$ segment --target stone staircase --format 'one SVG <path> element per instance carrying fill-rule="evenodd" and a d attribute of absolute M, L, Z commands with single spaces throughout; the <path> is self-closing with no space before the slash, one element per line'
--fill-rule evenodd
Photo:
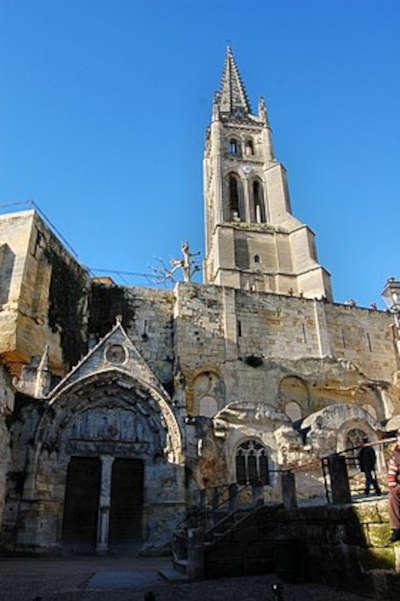
<path fill-rule="evenodd" d="M 178 526 L 173 536 L 172 549 L 174 569 L 190 577 L 191 571 L 189 567 L 190 555 L 189 542 L 190 532 L 194 533 L 198 538 L 196 545 L 202 548 L 197 551 L 202 554 L 202 560 L 206 559 L 215 546 L 223 544 L 224 540 L 233 536 L 245 527 L 246 520 L 256 512 L 264 505 L 263 487 L 249 485 L 240 487 L 235 484 L 234 488 L 230 487 L 229 494 L 224 496 L 224 500 L 219 503 L 215 501 L 215 494 L 211 495 L 214 502 L 210 505 L 205 505 L 203 509 L 199 511 L 195 519 L 191 516 Z M 265 559 L 257 570 L 255 566 L 247 573 L 257 573 L 265 571 L 266 564 Z"/>
<path fill-rule="evenodd" d="M 203 577 L 208 578 L 245 575 L 260 573 L 273 573 L 287 581 L 319 582 L 363 595 L 371 596 L 380 601 L 400 601 L 400 544 L 388 544 L 390 529 L 388 522 L 387 499 L 379 499 L 366 499 L 352 504 L 307 506 L 287 510 L 282 505 L 253 507 L 243 511 L 229 512 L 217 522 L 206 530 L 201 548 Z M 185 570 L 188 566 L 188 559 L 196 559 L 190 548 L 184 559 L 176 563 L 176 568 Z"/>

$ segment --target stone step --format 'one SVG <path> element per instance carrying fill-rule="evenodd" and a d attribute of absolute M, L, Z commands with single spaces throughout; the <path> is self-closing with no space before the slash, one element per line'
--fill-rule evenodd
<path fill-rule="evenodd" d="M 173 568 L 177 571 L 184 575 L 188 574 L 187 573 L 187 569 L 188 561 L 187 559 L 174 559 L 173 562 Z"/>
<path fill-rule="evenodd" d="M 167 567 L 159 570 L 159 572 L 163 578 L 165 578 L 168 582 L 172 583 L 179 582 L 188 582 L 189 578 L 187 577 L 186 572 L 184 573 L 173 568 L 167 568 Z"/>

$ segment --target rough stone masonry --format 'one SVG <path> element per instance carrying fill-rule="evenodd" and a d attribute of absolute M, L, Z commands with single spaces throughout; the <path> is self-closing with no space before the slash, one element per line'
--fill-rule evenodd
<path fill-rule="evenodd" d="M 173 291 L 115 285 L 111 279 L 91 278 L 34 210 L 0 216 L 0 483 L 1 543 L 6 550 L 45 552 L 67 549 L 95 550 L 102 553 L 122 545 L 161 550 L 169 542 L 172 530 L 195 500 L 198 491 L 233 483 L 260 482 L 265 499 L 280 500 L 278 469 L 290 465 L 300 465 L 358 444 L 364 434 L 372 441 L 382 438 L 399 410 L 398 353 L 392 317 L 385 312 L 334 303 L 328 273 L 318 262 L 313 231 L 292 215 L 284 166 L 274 156 L 271 131 L 264 99 L 253 114 L 232 53 L 227 50 L 221 89 L 214 97 L 211 126 L 207 129 L 204 156 L 204 196 L 206 216 L 206 253 L 203 284 L 178 283 Z M 321 474 L 306 470 L 297 478 L 298 495 L 306 500 L 323 497 Z M 378 473 L 385 470 L 385 457 L 378 451 Z"/>

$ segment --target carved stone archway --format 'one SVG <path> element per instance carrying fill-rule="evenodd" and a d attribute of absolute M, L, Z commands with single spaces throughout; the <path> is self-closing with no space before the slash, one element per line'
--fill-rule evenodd
<path fill-rule="evenodd" d="M 162 391 L 117 369 L 109 369 L 79 379 L 62 389 L 50 400 L 38 424 L 29 464 L 29 471 L 24 490 L 24 499 L 34 499 L 38 507 L 34 521 L 40 520 L 44 525 L 35 543 L 44 546 L 59 543 L 66 486 L 67 468 L 72 457 L 98 457 L 101 461 L 101 480 L 97 537 L 97 551 L 107 551 L 111 490 L 111 482 L 114 458 L 141 460 L 145 467 L 146 515 L 152 515 L 152 527 L 146 517 L 143 523 L 143 540 L 148 540 L 149 536 L 146 532 L 152 529 L 159 518 L 161 532 L 165 520 L 164 516 L 157 517 L 157 509 L 152 508 L 161 500 L 167 504 L 160 511 L 171 512 L 171 500 L 177 501 L 177 505 L 184 505 L 182 437 L 179 426 L 166 397 Z M 32 524 L 25 525 L 23 537 L 27 540 L 26 529 L 32 530 Z M 42 514 L 48 503 L 52 504 L 44 519 Z"/>

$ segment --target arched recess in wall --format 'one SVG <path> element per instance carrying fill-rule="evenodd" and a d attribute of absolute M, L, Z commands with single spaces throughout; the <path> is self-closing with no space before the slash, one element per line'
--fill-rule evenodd
<path fill-rule="evenodd" d="M 371 417 L 376 420 L 378 419 L 377 412 L 374 406 L 370 404 L 364 404 L 362 407 L 368 412 Z"/>
<path fill-rule="evenodd" d="M 378 424 L 364 408 L 354 406 L 352 408 L 348 407 L 353 414 L 352 418 L 346 420 L 341 423 L 338 429 L 337 442 L 337 452 L 347 450 L 346 454 L 349 460 L 350 467 L 358 467 L 356 460 L 359 451 L 358 447 L 362 444 L 364 436 L 368 439 L 368 442 L 374 442 L 378 440 L 377 430 Z M 374 447 L 377 459 L 377 466 L 378 470 L 385 469 L 385 464 L 382 447 Z"/>
<path fill-rule="evenodd" d="M 193 393 L 192 414 L 212 418 L 221 409 L 224 403 L 224 383 L 217 373 L 213 371 L 206 370 L 198 374 L 194 379 L 192 389 Z"/>
<path fill-rule="evenodd" d="M 154 414 L 154 422 L 165 430 L 167 445 L 164 450 L 166 459 L 171 463 L 180 464 L 182 460 L 182 437 L 178 422 L 170 406 L 169 400 L 163 391 L 156 388 L 153 384 L 115 368 L 91 374 L 73 382 L 55 393 L 41 417 L 35 433 L 35 450 L 40 453 L 40 449 L 51 447 L 60 450 L 60 441 L 69 423 L 81 412 L 92 409 L 105 403 L 106 407 L 110 412 L 106 420 L 108 428 L 108 418 L 113 419 L 112 413 L 117 404 L 116 399 L 122 409 L 137 411 L 139 425 L 140 415 L 147 415 L 143 408 L 144 399 L 149 414 Z M 121 420 L 121 436 L 123 436 L 123 428 L 127 428 L 127 422 Z"/>
<path fill-rule="evenodd" d="M 245 155 L 248 156 L 254 156 L 255 152 L 254 149 L 254 145 L 253 140 L 249 138 L 250 139 L 246 139 L 245 144 Z"/>
<path fill-rule="evenodd" d="M 225 202 L 226 209 L 224 218 L 228 221 L 237 221 L 235 220 L 245 221 L 244 199 L 243 186 L 239 176 L 236 173 L 232 172 L 227 175 L 226 182 L 226 204 Z"/>
<path fill-rule="evenodd" d="M 295 422 L 299 420 L 303 417 L 303 413 L 301 407 L 297 402 L 293 401 L 289 401 L 289 402 L 285 404 L 284 409 L 285 414 L 287 415 L 292 422 Z"/>
<path fill-rule="evenodd" d="M 229 155 L 241 157 L 241 145 L 240 140 L 234 137 L 229 138 L 228 147 Z"/>
<path fill-rule="evenodd" d="M 361 446 L 366 438 L 368 442 L 373 442 L 377 440 L 377 435 L 370 427 L 368 423 L 351 423 L 349 424 L 345 425 L 343 438 L 344 442 L 344 446 L 347 451 L 346 453 L 348 469 L 351 469 L 359 471 L 358 456 Z M 384 470 L 386 471 L 385 461 L 383 453 L 383 447 L 379 446 L 373 446 L 376 457 L 376 467 L 378 471 Z"/>
<path fill-rule="evenodd" d="M 260 179 L 256 178 L 251 182 L 251 211 L 252 213 L 251 218 L 253 222 L 260 223 L 266 223 L 266 215 L 264 194 L 263 185 Z"/>
<path fill-rule="evenodd" d="M 369 386 L 360 386 L 355 397 L 357 404 L 359 404 L 375 419 L 384 420 L 386 417 L 384 406 L 381 398 L 377 390 Z"/>
<path fill-rule="evenodd" d="M 249 439 L 239 444 L 236 450 L 235 457 L 236 483 L 243 485 L 250 484 L 265 485 L 270 484 L 269 463 L 267 448 L 258 440 L 254 439 Z"/>
<path fill-rule="evenodd" d="M 300 378 L 296 376 L 287 376 L 281 380 L 279 387 L 279 397 L 281 402 L 281 406 L 286 414 L 292 419 L 291 415 L 286 410 L 287 406 L 294 416 L 295 406 L 299 409 L 302 417 L 308 414 L 310 410 L 309 392 L 306 383 Z"/>
<path fill-rule="evenodd" d="M 345 442 L 345 447 L 348 451 L 347 455 L 353 468 L 357 466 L 357 456 L 359 451 L 359 447 L 363 444 L 364 437 L 368 438 L 367 434 L 364 429 L 362 429 L 359 427 L 354 427 L 347 431 Z"/>

